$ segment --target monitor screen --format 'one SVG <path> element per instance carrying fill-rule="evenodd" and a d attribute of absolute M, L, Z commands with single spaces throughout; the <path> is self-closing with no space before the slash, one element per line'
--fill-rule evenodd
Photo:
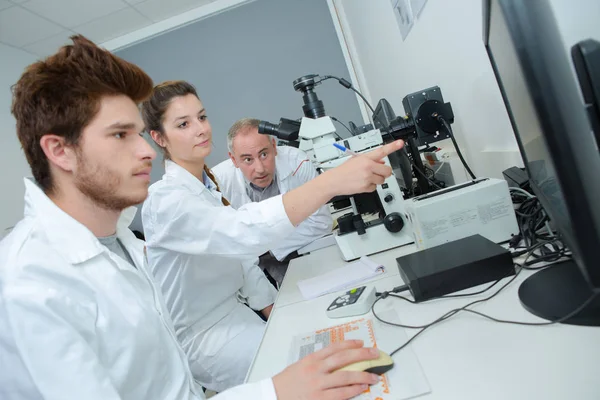
<path fill-rule="evenodd" d="M 497 73 L 502 85 L 506 105 L 510 112 L 514 130 L 517 135 L 522 157 L 529 175 L 533 189 L 539 197 L 543 197 L 550 205 L 546 210 L 565 236 L 572 237 L 572 226 L 567 212 L 563 194 L 558 185 L 552 160 L 543 138 L 543 129 L 534 108 L 534 99 L 528 89 L 525 76 L 521 67 L 517 53 L 504 18 L 499 9 L 499 2 L 491 1 L 489 31 L 489 48 L 492 49 Z"/>
<path fill-rule="evenodd" d="M 545 1 L 525 2 L 517 0 L 484 0 L 484 40 L 530 180 L 530 185 L 564 241 L 573 252 L 574 257 L 585 277 L 594 287 L 600 287 L 600 271 L 595 254 L 600 242 L 600 210 L 597 205 L 600 198 L 600 185 L 595 171 L 600 170 L 600 159 L 591 128 L 579 92 L 579 88 L 568 59 L 549 2 Z"/>
<path fill-rule="evenodd" d="M 549 216 L 558 232 L 558 238 L 568 245 L 573 258 L 543 269 L 531 275 L 521 283 L 518 293 L 523 306 L 537 316 L 553 321 L 579 325 L 600 326 L 600 266 L 597 255 L 600 243 L 600 181 L 597 176 L 600 169 L 600 156 L 569 60 L 549 1 L 545 0 L 528 1 L 518 0 L 484 0 L 484 41 L 530 180 L 530 185 L 540 204 Z"/>

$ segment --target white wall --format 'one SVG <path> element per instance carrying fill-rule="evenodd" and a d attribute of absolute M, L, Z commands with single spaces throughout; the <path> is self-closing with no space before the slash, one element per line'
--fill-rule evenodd
<path fill-rule="evenodd" d="M 600 41 L 600 1 L 596 0 L 550 0 L 556 20 L 558 24 L 568 57 L 571 59 L 570 50 L 571 46 L 582 40 L 590 38 Z"/>
<path fill-rule="evenodd" d="M 195 85 L 209 115 L 213 133 L 213 149 L 206 163 L 212 167 L 227 158 L 226 131 L 239 118 L 251 116 L 277 123 L 280 117 L 295 118 L 302 116 L 302 96 L 293 90 L 291 81 L 310 72 L 348 77 L 348 70 L 325 0 L 262 0 L 252 2 L 171 31 L 117 51 L 116 55 L 136 64 L 145 70 L 156 83 L 172 79 L 183 79 Z M 319 87 L 318 92 L 325 104 L 327 112 L 343 121 L 363 122 L 354 94 L 332 81 Z M 152 182 L 159 180 L 165 171 L 160 155 L 153 163 Z M 131 226 L 134 229 L 143 230 L 138 213 Z M 306 29 L 306 20 L 311 20 L 311 29 Z M 263 50 L 269 57 L 256 56 Z M 196 52 L 188 52 L 192 48 L 203 49 Z M 186 54 L 185 62 L 181 62 L 181 54 Z M 340 136 L 347 137 L 347 133 L 340 130 Z M 296 17 L 290 21 L 289 15 Z"/>
<path fill-rule="evenodd" d="M 514 165 L 522 165 L 515 139 L 482 40 L 482 2 L 478 0 L 429 0 L 406 40 L 402 41 L 390 0 L 333 0 L 337 14 L 333 18 L 339 18 L 356 73 L 367 96 L 374 103 L 384 97 L 388 99 L 398 114 L 403 114 L 402 99 L 407 94 L 436 85 L 441 87 L 445 101 L 451 101 L 455 115 L 454 132 L 460 146 L 475 173 L 479 176 L 501 177 L 501 170 Z M 567 47 L 586 37 L 599 37 L 600 2 L 596 0 L 551 0 Z M 439 145 L 448 146 L 452 145 L 443 141 Z"/>
<path fill-rule="evenodd" d="M 32 175 L 16 135 L 15 121 L 10 112 L 12 97 L 10 88 L 19 78 L 25 67 L 35 61 L 35 56 L 0 43 L 0 162 L 1 180 L 0 229 L 0 238 L 5 230 L 15 224 L 23 215 L 23 198 L 24 192 L 23 177 Z"/>

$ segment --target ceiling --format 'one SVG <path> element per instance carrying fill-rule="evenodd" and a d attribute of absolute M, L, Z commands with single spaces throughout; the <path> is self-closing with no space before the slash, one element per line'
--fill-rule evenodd
<path fill-rule="evenodd" d="M 62 45 L 69 42 L 69 37 L 80 33 L 96 43 L 102 43 L 210 3 L 216 0 L 0 0 L 0 42 L 12 47 L 19 48 L 34 55 L 43 57 L 53 53 Z"/>

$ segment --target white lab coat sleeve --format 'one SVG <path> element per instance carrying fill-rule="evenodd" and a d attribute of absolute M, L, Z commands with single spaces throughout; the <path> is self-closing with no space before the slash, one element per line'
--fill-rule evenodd
<path fill-rule="evenodd" d="M 245 298 L 249 306 L 253 309 L 259 311 L 273 304 L 277 295 L 277 291 L 268 280 L 263 272 L 258 265 L 259 260 L 256 258 L 252 260 L 242 262 L 244 277 L 244 286 L 240 289 L 240 293 L 243 298 Z"/>
<path fill-rule="evenodd" d="M 156 246 L 179 253 L 195 255 L 215 255 L 234 258 L 254 258 L 264 253 L 277 242 L 293 232 L 294 228 L 285 211 L 281 195 L 266 200 L 259 203 L 248 203 L 237 210 L 229 206 L 216 206 L 183 189 L 170 189 L 174 191 L 160 196 L 145 203 L 142 214 L 145 228 L 149 230 L 147 246 Z"/>
<path fill-rule="evenodd" d="M 2 388 L 8 392 L 20 393 L 19 399 L 80 400 L 108 400 L 121 399 L 106 370 L 102 367 L 92 346 L 96 317 L 95 306 L 78 298 L 71 297 L 44 283 L 28 281 L 12 284 L 9 291 L 5 292 L 4 305 L 10 339 L 17 349 L 15 361 L 10 371 L 17 378 L 11 381 L 15 388 Z"/>
<path fill-rule="evenodd" d="M 229 389 L 211 398 L 213 399 L 220 400 L 239 400 L 244 399 L 277 400 L 276 392 L 271 378 L 260 381 L 241 385 Z"/>
<path fill-rule="evenodd" d="M 277 243 L 275 247 L 271 249 L 271 253 L 281 262 L 288 254 L 327 234 L 331 233 L 333 224 L 333 220 L 327 205 L 324 205 L 303 222 L 299 224 L 294 233 Z M 299 182 L 299 186 L 319 176 L 311 162 L 303 162 L 297 171 L 294 178 Z"/>

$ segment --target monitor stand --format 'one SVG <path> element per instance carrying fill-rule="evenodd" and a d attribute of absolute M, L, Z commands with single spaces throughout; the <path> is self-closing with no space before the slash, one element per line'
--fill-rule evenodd
<path fill-rule="evenodd" d="M 579 268 L 574 261 L 569 261 L 555 264 L 536 273 L 527 278 L 520 286 L 518 292 L 520 300 L 525 309 L 537 316 L 549 320 L 556 320 L 569 314 L 585 303 L 591 297 L 593 290 L 584 278 Z M 579 313 L 571 318 L 562 322 L 566 324 L 589 326 L 600 326 L 600 294 L 595 299 Z"/>

